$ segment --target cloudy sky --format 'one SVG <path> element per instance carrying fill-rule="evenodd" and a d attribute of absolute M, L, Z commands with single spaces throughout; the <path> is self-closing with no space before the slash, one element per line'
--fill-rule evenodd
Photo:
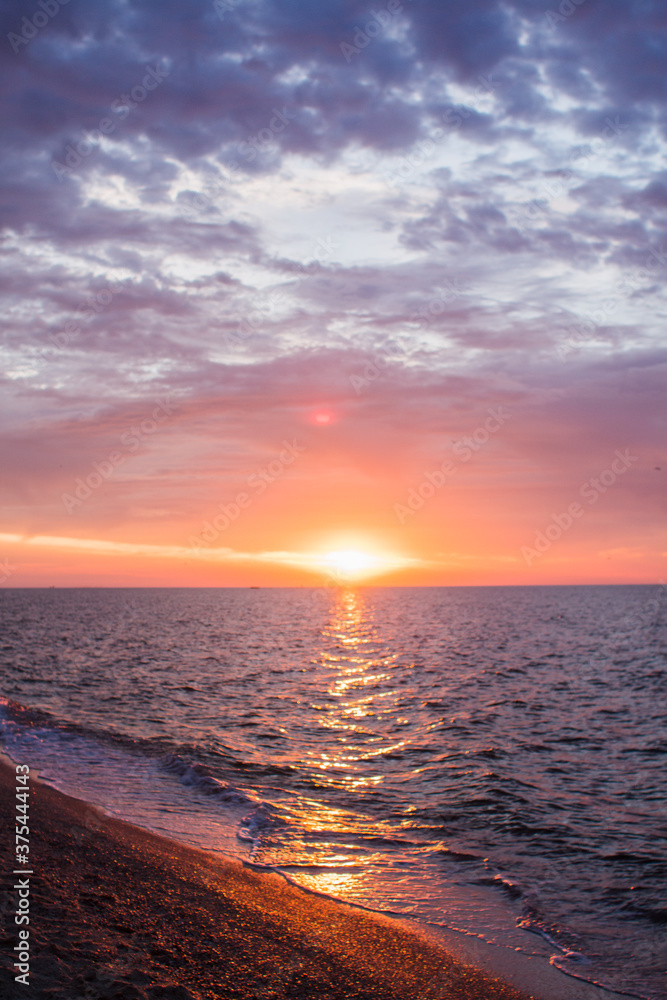
<path fill-rule="evenodd" d="M 4 586 L 103 585 L 329 584 L 345 573 L 384 572 L 383 583 L 657 582 L 665 577 L 665 283 L 667 276 L 667 7 L 658 0 L 405 0 L 67 0 L 8 0 L 2 8 L 2 190 L 3 368 L 0 575 Z"/>

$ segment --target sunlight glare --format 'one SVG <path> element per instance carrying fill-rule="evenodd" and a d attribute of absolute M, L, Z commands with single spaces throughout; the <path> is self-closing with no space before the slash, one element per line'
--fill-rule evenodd
<path fill-rule="evenodd" d="M 327 565 L 345 577 L 351 579 L 359 579 L 365 576 L 380 572 L 385 568 L 384 564 L 386 561 L 379 557 L 357 550 L 337 550 L 324 555 Z"/>

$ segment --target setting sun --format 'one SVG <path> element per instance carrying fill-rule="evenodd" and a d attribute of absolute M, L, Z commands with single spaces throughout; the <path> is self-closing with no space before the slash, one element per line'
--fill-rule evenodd
<path fill-rule="evenodd" d="M 75 995 L 186 1000 L 269 997 L 485 1000 L 667 1000 L 664 887 L 657 862 L 664 807 L 664 725 L 659 711 L 667 621 L 665 314 L 667 306 L 667 0 L 475 0 L 326 0 L 8 1 L 4 5 L 3 97 L 0 126 L 3 327 L 0 538 L 0 811 L 18 825 L 0 844 L 6 876 L 0 982 L 29 985 L 28 997 Z"/>
<path fill-rule="evenodd" d="M 326 553 L 325 559 L 331 566 L 347 576 L 356 578 L 381 569 L 382 559 L 357 550 L 344 550 Z"/>
<path fill-rule="evenodd" d="M 318 567 L 334 576 L 346 581 L 356 581 L 386 574 L 406 565 L 410 560 L 395 556 L 373 554 L 357 549 L 343 549 L 327 552 L 314 558 L 313 563 Z"/>

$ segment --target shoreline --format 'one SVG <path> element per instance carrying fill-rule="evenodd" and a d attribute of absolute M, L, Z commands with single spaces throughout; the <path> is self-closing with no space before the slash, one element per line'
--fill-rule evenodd
<path fill-rule="evenodd" d="M 566 976 L 543 961 L 510 952 L 460 934 L 413 926 L 411 921 L 373 913 L 300 889 L 277 873 L 265 872 L 174 841 L 114 818 L 31 777 L 30 812 L 30 971 L 28 987 L 13 980 L 19 927 L 14 924 L 16 901 L 13 847 L 14 763 L 2 754 L 0 758 L 0 812 L 2 816 L 3 922 L 0 981 L 11 995 L 58 1000 L 205 1000 L 216 998 L 296 998 L 399 1000 L 621 1000 L 621 996 Z"/>

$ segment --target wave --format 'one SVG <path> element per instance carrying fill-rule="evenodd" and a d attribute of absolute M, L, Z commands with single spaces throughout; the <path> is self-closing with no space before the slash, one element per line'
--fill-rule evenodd
<path fill-rule="evenodd" d="M 191 763 L 178 754 L 168 754 L 160 759 L 160 765 L 167 772 L 177 775 L 183 785 L 192 787 L 208 796 L 217 798 L 222 802 L 238 805 L 243 805 L 259 801 L 256 797 L 233 786 L 227 782 L 212 775 L 210 769 L 203 764 Z"/>

